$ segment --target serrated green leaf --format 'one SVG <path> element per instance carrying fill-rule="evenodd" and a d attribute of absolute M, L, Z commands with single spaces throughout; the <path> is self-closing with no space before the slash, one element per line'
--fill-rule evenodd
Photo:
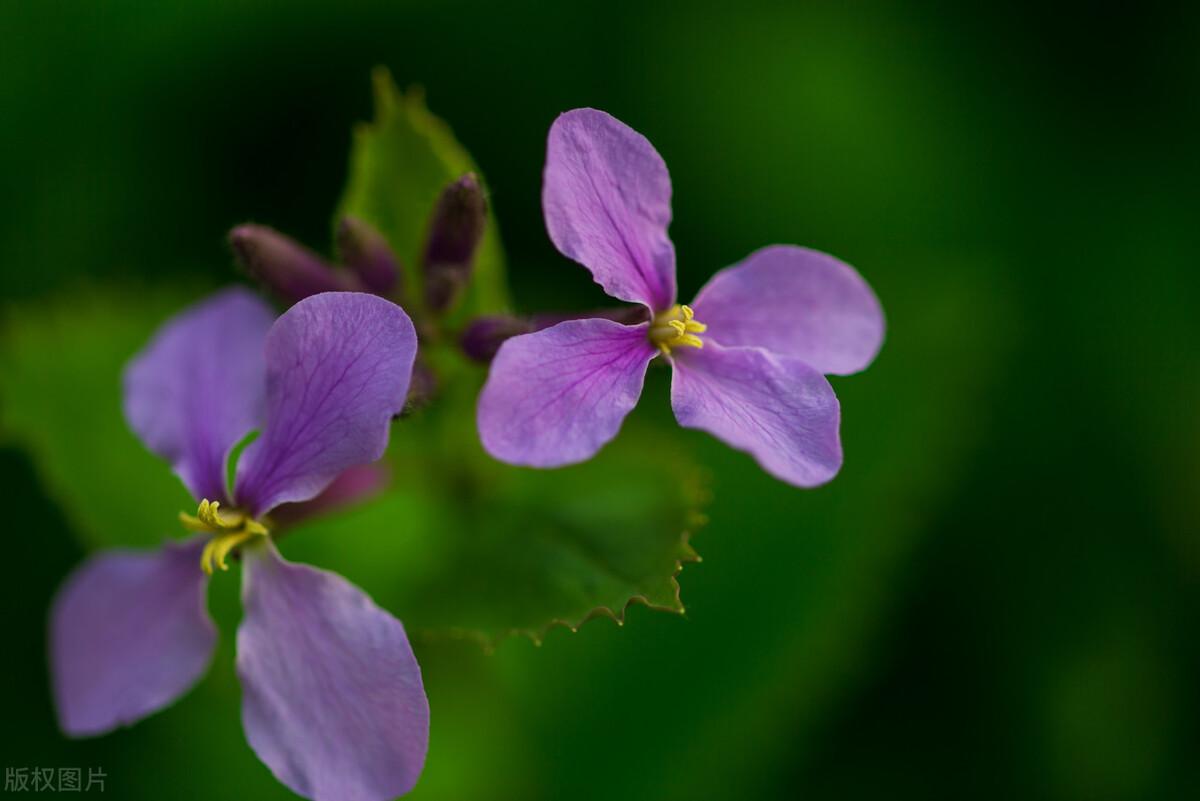
<path fill-rule="evenodd" d="M 393 491 L 357 509 L 303 524 L 285 538 L 282 547 L 289 556 L 340 571 L 398 614 L 412 631 L 423 635 L 469 637 L 489 647 L 508 635 L 524 635 L 539 643 L 551 626 L 574 628 L 600 614 L 623 623 L 625 609 L 634 602 L 677 614 L 684 611 L 675 577 L 685 563 L 699 560 L 688 539 L 702 522 L 707 480 L 675 439 L 635 420 L 594 460 L 560 470 L 543 471 L 492 465 L 486 474 L 438 469 L 433 425 L 423 420 L 406 424 L 419 430 L 397 433 L 392 455 L 397 474 Z M 475 459 L 470 452 L 458 467 Z"/>
<path fill-rule="evenodd" d="M 464 147 L 457 141 L 448 125 L 427 109 L 423 94 L 417 87 L 401 93 L 385 68 L 377 68 L 373 74 L 375 120 L 359 125 L 354 131 L 347 184 L 338 206 L 336 218 L 351 214 L 373 225 L 384 234 L 404 265 L 408 298 L 420 298 L 421 284 L 419 269 L 432 209 L 444 186 L 468 172 L 481 173 Z M 505 311 L 509 305 L 502 250 L 494 216 L 490 215 L 477 254 L 472 281 L 454 317 L 459 320 L 478 314 Z"/>

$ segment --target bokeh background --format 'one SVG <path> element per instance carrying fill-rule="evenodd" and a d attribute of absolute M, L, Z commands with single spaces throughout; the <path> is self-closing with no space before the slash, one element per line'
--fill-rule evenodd
<path fill-rule="evenodd" d="M 466 2 L 26 2 L 4 3 L 0 75 L 0 261 L 6 310 L 117 287 L 130 304 L 164 285 L 214 286 L 235 276 L 223 233 L 250 218 L 323 245 L 344 176 L 352 122 L 370 117 L 369 69 L 387 64 L 401 85 L 419 84 L 487 174 L 518 308 L 585 307 L 603 301 L 587 275 L 554 252 L 541 225 L 539 190 L 546 131 L 557 112 L 586 104 L 607 110 L 650 137 L 671 167 L 682 296 L 761 244 L 790 241 L 830 251 L 857 266 L 883 299 L 890 337 L 875 367 L 834 384 L 842 401 L 847 466 L 831 486 L 805 493 L 769 480 L 747 459 L 701 436 L 683 435 L 713 476 L 710 522 L 693 541 L 705 560 L 681 573 L 685 618 L 633 607 L 623 628 L 603 619 L 551 632 L 542 646 L 510 639 L 489 655 L 469 643 L 417 643 L 435 714 L 430 764 L 414 798 L 524 799 L 875 798 L 1194 799 L 1200 792 L 1200 296 L 1196 140 L 1200 14 L 1192 8 L 1127 7 L 1111 15 L 1089 4 L 738 4 Z M 243 743 L 228 639 L 211 676 L 172 710 L 104 739 L 71 743 L 57 734 L 47 687 L 43 630 L 48 599 L 84 550 L 15 439 L 0 451 L 5 518 L 0 762 L 6 767 L 103 766 L 113 798 L 289 798 Z M 658 377 L 643 405 L 665 413 L 665 382 Z M 230 604 L 237 581 L 213 584 Z M 138 505 L 138 487 L 111 488 Z"/>

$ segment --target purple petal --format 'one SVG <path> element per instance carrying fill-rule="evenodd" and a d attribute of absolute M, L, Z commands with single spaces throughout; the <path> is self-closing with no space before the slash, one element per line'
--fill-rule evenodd
<path fill-rule="evenodd" d="M 550 238 L 564 255 L 586 266 L 609 295 L 626 301 L 643 303 L 656 311 L 671 307 L 675 298 L 675 252 L 666 232 L 671 220 L 671 183 L 665 162 L 645 137 L 604 112 L 585 108 L 560 114 L 550 130 L 543 186 L 543 211 Z"/>
<path fill-rule="evenodd" d="M 823 373 L 844 375 L 862 370 L 872 362 L 882 345 L 885 327 L 882 309 L 872 290 L 852 267 L 824 253 L 795 246 L 778 245 L 760 249 L 738 264 L 718 272 L 699 293 L 693 305 L 697 319 L 709 327 L 704 337 L 728 346 L 762 347 L 776 354 L 799 358 Z"/>
<path fill-rule="evenodd" d="M 839 436 L 839 403 L 824 375 L 798 359 L 779 356 L 755 348 L 726 348 L 706 340 L 703 349 L 679 348 L 674 353 L 674 374 L 671 393 L 673 410 L 680 425 L 707 431 L 731 446 L 751 453 L 767 472 L 784 481 L 804 488 L 828 482 L 838 471 L 843 458 Z"/>
<path fill-rule="evenodd" d="M 270 545 L 247 552 L 243 590 L 244 616 L 237 635 L 237 668 L 243 687 L 243 723 L 250 746 L 280 781 L 298 794 L 319 801 L 382 801 L 409 792 L 421 774 L 428 744 L 429 710 L 418 666 L 400 621 L 376 606 L 366 594 L 336 574 L 284 561 Z"/>
<path fill-rule="evenodd" d="M 478 426 L 484 448 L 495 458 L 513 464 L 540 467 L 554 467 L 586 460 L 616 435 L 624 419 L 641 394 L 646 367 L 657 351 L 646 338 L 647 325 L 627 326 L 605 319 L 570 320 L 535 333 L 510 338 L 503 344 L 493 362 L 478 403 Z"/>
<path fill-rule="evenodd" d="M 225 465 L 230 449 L 260 423 L 265 406 L 266 370 L 263 351 L 266 334 L 276 317 L 270 308 L 247 289 L 230 288 L 180 313 L 162 326 L 148 345 L 128 364 L 124 376 L 124 412 L 130 426 L 149 449 L 169 462 L 196 499 L 226 500 Z"/>
<path fill-rule="evenodd" d="M 415 331 L 407 314 L 398 306 L 380 297 L 361 293 L 325 293 L 302 300 L 281 316 L 269 333 L 266 342 L 268 414 L 262 435 L 247 447 L 238 463 L 236 501 L 258 516 L 281 503 L 309 500 L 319 494 L 346 468 L 380 459 L 386 448 L 391 417 L 403 408 L 417 348 Z"/>
<path fill-rule="evenodd" d="M 106 551 L 92 557 L 71 574 L 58 592 L 50 614 L 50 659 L 55 700 L 61 728 L 71 736 L 95 735 L 132 723 L 168 705 L 187 691 L 207 670 L 217 635 L 205 605 L 206 577 L 198 565 L 204 537 L 181 543 L 169 543 L 157 551 Z"/>

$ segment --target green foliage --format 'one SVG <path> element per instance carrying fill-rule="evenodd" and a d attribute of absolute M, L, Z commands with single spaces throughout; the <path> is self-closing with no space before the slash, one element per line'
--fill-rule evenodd
<path fill-rule="evenodd" d="M 121 374 L 124 364 L 146 342 L 158 323 L 183 304 L 183 293 L 106 291 L 6 309 L 0 346 L 0 436 L 23 446 L 32 456 L 48 492 L 57 499 L 78 535 L 89 545 L 153 545 L 178 532 L 177 513 L 194 505 L 182 484 L 162 461 L 145 449 L 126 426 L 121 409 Z"/>
<path fill-rule="evenodd" d="M 937 15 L 916 4 L 744 3 L 694 14 L 676 4 L 412 3 L 291 4 L 251 0 L 178 3 L 110 2 L 68 3 L 8 3 L 1 83 L 9 124 L 0 128 L 9 200 L 0 219 L 5 306 L 90 280 L 223 283 L 230 271 L 219 232 L 241 218 L 277 222 L 308 243 L 319 241 L 345 162 L 343 122 L 360 113 L 362 71 L 376 60 L 421 83 L 484 163 L 497 194 L 516 294 L 529 309 L 603 302 L 584 272 L 565 263 L 547 242 L 534 195 L 547 125 L 566 107 L 598 104 L 647 135 L 667 160 L 674 182 L 681 297 L 756 247 L 780 240 L 819 247 L 853 263 L 878 291 L 890 321 L 888 344 L 869 371 L 834 383 L 843 407 L 846 468 L 830 486 L 806 493 L 773 482 L 746 457 L 698 433 L 684 439 L 713 473 L 716 499 L 700 541 L 706 565 L 682 574 L 688 618 L 633 609 L 624 629 L 602 623 L 549 633 L 543 649 L 512 637 L 486 657 L 472 642 L 413 638 L 434 713 L 428 764 L 410 801 L 425 799 L 950 799 L 1138 799 L 1187 797 L 1200 784 L 1195 706 L 1200 654 L 1194 623 L 1200 598 L 1200 376 L 1194 137 L 1196 4 L 1081 24 L 1072 6 L 1046 4 L 1031 27 L 1003 3 L 958 4 Z M 103 766 L 111 798 L 148 799 L 295 799 L 245 746 L 232 641 L 239 613 L 237 567 L 211 583 L 210 600 L 224 636 L 208 678 L 174 707 L 109 736 L 70 742 L 56 730 L 47 684 L 43 615 L 55 586 L 80 557 L 81 520 L 129 542 L 149 519 L 156 539 L 175 530 L 148 507 L 161 493 L 118 484 L 122 460 L 141 458 L 168 493 L 183 490 L 122 428 L 116 392 L 120 360 L 144 341 L 145 329 L 100 382 L 80 358 L 78 384 L 40 375 L 75 372 L 43 360 L 0 361 L 0 415 L 9 447 L 0 448 L 10 547 L 0 600 L 6 640 L 1 749 L 7 766 Z M 425 424 L 420 417 L 394 427 L 398 526 L 366 547 L 368 505 L 350 514 L 345 550 L 373 554 L 406 586 L 439 558 L 406 532 L 443 508 L 405 464 Z M 93 503 L 120 510 L 110 521 L 65 507 L 43 440 L 113 482 Z M 30 416 L 69 402 L 98 415 L 119 434 L 98 447 L 80 425 L 49 433 L 25 427 Z M 108 313 L 69 320 L 107 339 L 103 326 L 149 325 Z M 652 374 L 638 417 L 666 408 L 663 376 Z M 64 364 L 92 344 L 73 338 L 39 353 Z M 294 559 L 321 535 L 297 531 L 281 544 Z M 154 302 L 114 291 L 76 306 Z M 1107 41 L 1127 31 L 1117 72 Z M 450 442 L 438 444 L 436 470 L 450 470 Z M 50 310 L 38 304 L 19 313 L 24 321 Z"/>
<path fill-rule="evenodd" d="M 700 511 L 707 493 L 703 471 L 693 466 L 679 443 L 645 424 L 628 425 L 620 438 L 590 462 L 555 471 L 540 471 L 489 464 L 477 445 L 452 456 L 438 447 L 439 420 L 421 419 L 400 424 L 392 457 L 396 479 L 393 491 L 359 508 L 301 524 L 282 544 L 286 555 L 341 571 L 394 611 L 417 633 L 469 637 L 489 648 L 508 635 L 523 634 L 538 643 L 554 624 L 574 629 L 598 614 L 623 622 L 625 609 L 631 602 L 678 614 L 684 611 L 675 577 L 684 563 L 699 560 L 688 539 L 704 519 Z"/>
<path fill-rule="evenodd" d="M 423 93 L 416 87 L 404 94 L 396 87 L 389 72 L 381 66 L 373 74 L 375 121 L 355 127 L 350 161 L 349 177 L 335 217 L 355 216 L 375 226 L 385 235 L 404 265 L 406 298 L 422 298 L 420 268 L 431 212 L 443 187 L 468 172 L 480 173 L 467 151 L 458 143 L 448 125 L 427 109 Z M 458 309 L 456 320 L 482 313 L 502 311 L 508 307 L 503 255 L 494 216 L 490 214 L 484 236 L 477 252 L 473 280 Z"/>

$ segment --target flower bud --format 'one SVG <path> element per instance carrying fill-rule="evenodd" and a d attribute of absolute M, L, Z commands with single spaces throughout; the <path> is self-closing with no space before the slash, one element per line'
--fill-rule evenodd
<path fill-rule="evenodd" d="M 293 303 L 315 294 L 328 291 L 360 289 L 360 284 L 351 276 L 334 270 L 320 257 L 294 240 L 269 227 L 255 224 L 244 224 L 231 229 L 229 240 L 236 259 L 243 268 L 286 302 Z"/>
<path fill-rule="evenodd" d="M 503 342 L 513 336 L 529 333 L 536 329 L 529 320 L 507 315 L 480 316 L 473 320 L 463 333 L 460 342 L 463 352 L 472 360 L 482 363 L 490 363 Z"/>
<path fill-rule="evenodd" d="M 338 225 L 336 236 L 338 249 L 343 262 L 361 281 L 369 292 L 387 296 L 396 287 L 400 272 L 399 265 L 385 237 L 372 226 L 356 218 L 347 216 Z"/>
<path fill-rule="evenodd" d="M 428 308 L 434 312 L 442 312 L 451 307 L 469 280 L 476 250 L 482 237 L 486 220 L 486 201 L 477 177 L 472 173 L 468 173 L 445 188 L 439 198 L 433 214 L 424 260 L 425 297 Z"/>
<path fill-rule="evenodd" d="M 626 325 L 635 325 L 647 322 L 650 318 L 649 311 L 642 305 L 601 309 L 585 312 L 566 312 L 544 313 L 523 317 L 508 315 L 494 315 L 477 317 L 467 326 L 460 339 L 460 345 L 467 356 L 476 362 L 490 363 L 505 340 L 515 336 L 536 332 L 570 320 L 602 318 Z"/>
<path fill-rule="evenodd" d="M 436 374 L 419 352 L 414 362 L 412 375 L 407 396 L 402 410 L 398 416 L 405 417 L 430 405 L 439 388 L 439 382 Z"/>

